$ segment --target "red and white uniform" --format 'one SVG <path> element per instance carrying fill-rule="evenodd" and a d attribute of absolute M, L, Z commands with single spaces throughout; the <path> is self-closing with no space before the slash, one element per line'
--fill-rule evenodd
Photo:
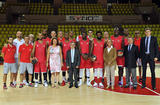
<path fill-rule="evenodd" d="M 97 41 L 97 39 L 92 40 L 94 41 L 93 54 L 94 55 L 96 56 L 96 61 L 93 62 L 93 67 L 94 69 L 99 68 L 103 68 L 104 66 L 103 56 L 104 46 L 104 40 L 103 40 L 100 42 Z"/>
<path fill-rule="evenodd" d="M 63 42 L 65 40 L 64 36 L 63 38 L 58 37 L 58 39 L 59 43 Z"/>
<path fill-rule="evenodd" d="M 43 72 L 47 72 L 46 63 L 46 50 L 47 46 L 45 41 L 44 41 L 41 43 L 40 43 L 37 41 L 36 40 L 35 47 L 35 57 L 36 57 L 38 61 L 35 65 L 35 73 L 39 73 L 40 71 Z"/>
<path fill-rule="evenodd" d="M 140 46 L 141 38 L 137 39 L 138 38 L 134 38 L 134 43 L 137 47 L 138 45 L 139 52 L 140 50 Z"/>
<path fill-rule="evenodd" d="M 20 62 L 27 63 L 31 63 L 30 60 L 31 55 L 33 47 L 30 43 L 28 46 L 26 44 L 22 44 L 24 45 L 21 45 L 19 49 L 19 53 L 21 53 L 20 58 Z"/>
<path fill-rule="evenodd" d="M 85 40 L 80 40 L 79 44 L 80 42 L 81 53 L 83 54 L 87 53 L 88 55 L 89 51 L 89 39 Z M 81 55 L 81 58 L 80 69 L 91 68 L 92 66 L 91 67 L 91 63 L 90 59 L 86 60 L 85 61 Z"/>
<path fill-rule="evenodd" d="M 47 38 L 43 39 L 44 42 L 49 44 L 50 46 L 51 42 L 51 40 L 48 36 Z"/>
<path fill-rule="evenodd" d="M 120 36 L 117 37 L 114 37 L 112 34 L 111 39 L 113 43 L 114 48 L 116 48 L 116 50 L 122 50 L 122 44 L 123 36 L 118 35 Z M 117 65 L 120 66 L 124 67 L 125 63 L 125 58 L 123 57 L 117 57 L 116 61 L 117 59 Z"/>
<path fill-rule="evenodd" d="M 70 41 L 68 42 L 67 43 L 64 39 L 62 42 L 62 46 L 63 60 L 63 64 L 62 71 L 66 71 L 67 69 L 66 64 L 66 60 L 67 52 L 70 48 Z"/>
<path fill-rule="evenodd" d="M 15 58 L 16 50 L 16 46 L 12 45 L 11 47 L 8 43 L 7 47 L 3 47 L 2 50 L 3 55 L 4 53 L 4 63 L 15 63 Z"/>
<path fill-rule="evenodd" d="M 77 36 L 76 41 L 77 39 L 77 42 L 82 40 L 82 35 L 78 35 L 80 36 Z M 87 36 L 87 39 L 89 39 L 89 36 Z"/>

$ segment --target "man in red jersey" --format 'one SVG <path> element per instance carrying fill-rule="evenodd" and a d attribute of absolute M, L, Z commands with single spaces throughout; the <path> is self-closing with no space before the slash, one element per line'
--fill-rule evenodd
<path fill-rule="evenodd" d="M 97 60 L 93 61 L 94 77 L 94 81 L 95 79 L 93 86 L 93 87 L 97 87 L 99 86 L 100 88 L 104 88 L 104 85 L 102 83 L 103 71 L 104 65 L 103 56 L 104 44 L 104 40 L 102 40 L 102 33 L 101 31 L 97 31 L 96 34 L 97 38 L 94 39 L 92 43 L 91 50 L 92 54 L 97 57 L 96 58 L 96 59 Z M 100 78 L 100 82 L 98 86 L 98 83 L 98 75 Z M 99 71 L 99 76 L 98 74 Z"/>
<path fill-rule="evenodd" d="M 138 46 L 138 49 L 140 53 L 140 40 L 141 42 L 140 32 L 139 31 L 135 31 L 135 35 L 134 42 L 135 45 Z M 139 82 L 142 82 L 142 76 L 141 72 L 143 72 L 141 70 L 142 64 L 139 58 L 138 57 L 137 64 L 137 65 L 139 69 Z"/>
<path fill-rule="evenodd" d="M 64 36 L 63 38 L 63 33 L 64 32 L 60 31 L 58 33 L 58 40 L 60 44 L 63 40 L 65 40 Z"/>
<path fill-rule="evenodd" d="M 43 85 L 46 87 L 48 86 L 47 81 L 47 65 L 46 67 L 47 61 L 46 63 L 47 57 L 47 44 L 46 42 L 42 40 L 43 36 L 41 32 L 40 34 L 39 32 L 38 37 L 39 38 L 38 41 L 35 42 L 33 48 L 33 58 L 37 60 L 37 64 L 36 62 L 34 69 L 35 75 L 35 87 L 38 87 L 38 75 L 40 72 L 43 73 L 44 79 L 43 77 L 44 81 Z"/>
<path fill-rule="evenodd" d="M 111 36 L 111 39 L 113 43 L 114 48 L 116 48 L 118 54 L 116 55 L 118 55 L 116 60 L 117 60 L 118 69 L 119 79 L 119 83 L 118 83 L 121 88 L 123 85 L 123 70 L 125 63 L 125 59 L 123 55 L 123 47 L 124 45 L 123 40 L 123 36 L 120 36 L 119 33 L 119 29 L 117 26 L 114 30 L 114 35 Z"/>
<path fill-rule="evenodd" d="M 76 38 L 75 40 L 73 31 L 70 31 L 69 34 L 69 39 L 72 43 L 72 41 L 76 42 Z"/>
<path fill-rule="evenodd" d="M 16 46 L 13 45 L 13 38 L 9 37 L 8 40 L 8 44 L 2 48 L 2 56 L 4 59 L 4 69 L 3 73 L 4 73 L 3 77 L 3 81 L 4 85 L 3 84 L 3 89 L 7 89 L 7 85 L 6 84 L 8 71 L 10 70 L 11 74 L 10 79 L 10 85 L 11 87 L 15 87 L 15 85 L 13 83 L 13 78 L 17 71 L 15 59 L 16 50 Z"/>
<path fill-rule="evenodd" d="M 32 82 L 33 67 L 32 63 L 31 62 L 32 58 L 31 60 L 31 55 L 33 47 L 30 43 L 29 45 L 29 37 L 25 37 L 25 43 L 20 46 L 19 51 L 19 58 L 18 56 L 19 60 L 19 62 L 20 68 L 19 66 L 20 72 L 20 84 L 19 88 L 22 88 L 23 86 L 23 80 L 26 69 L 27 70 L 29 74 L 29 86 L 32 87 L 33 87 Z"/>
<path fill-rule="evenodd" d="M 87 85 L 90 86 L 90 69 L 92 66 L 91 67 L 91 62 L 89 58 L 89 55 L 91 55 L 89 50 L 90 46 L 89 46 L 91 42 L 90 41 L 87 37 L 87 33 L 83 32 L 82 33 L 82 38 L 78 43 L 78 47 L 80 51 L 81 57 L 80 67 L 79 76 L 79 84 L 77 85 L 81 86 L 82 84 L 83 70 L 84 72 L 86 68 L 86 72 L 84 73 L 86 73 L 87 81 Z"/>
<path fill-rule="evenodd" d="M 70 44 L 69 37 L 68 33 L 65 33 L 64 39 L 65 37 L 64 41 L 63 39 L 61 43 L 63 56 L 63 60 L 62 73 L 62 79 L 63 77 L 62 84 L 60 85 L 65 86 L 66 83 L 68 79 L 66 79 L 66 72 L 68 72 L 68 70 L 66 64 L 66 60 L 67 52 L 70 48 Z"/>

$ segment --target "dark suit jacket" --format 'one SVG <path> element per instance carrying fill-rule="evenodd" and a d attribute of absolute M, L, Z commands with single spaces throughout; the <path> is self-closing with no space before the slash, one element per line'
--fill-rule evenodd
<path fill-rule="evenodd" d="M 138 56 L 139 58 L 138 46 L 137 46 L 133 44 L 130 51 L 128 51 L 128 46 L 125 46 L 124 52 L 125 60 L 125 67 L 130 68 L 136 68 L 137 66 L 136 61 L 137 63 Z"/>
<path fill-rule="evenodd" d="M 150 45 L 150 49 L 149 47 L 150 51 L 150 57 L 152 60 L 157 57 L 157 59 L 159 55 L 158 52 L 158 47 L 157 38 L 152 36 L 151 35 Z M 147 37 L 142 37 L 140 45 L 140 58 L 143 58 L 141 59 L 145 58 L 146 54 L 145 53 L 145 38 Z"/>
<path fill-rule="evenodd" d="M 75 48 L 74 62 L 73 65 L 74 67 L 79 66 L 80 66 L 80 54 L 79 50 Z M 67 66 L 71 67 L 71 50 L 69 50 L 67 51 L 66 64 Z"/>

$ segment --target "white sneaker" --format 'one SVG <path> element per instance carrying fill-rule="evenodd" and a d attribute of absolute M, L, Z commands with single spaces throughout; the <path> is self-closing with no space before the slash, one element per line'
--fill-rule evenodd
<path fill-rule="evenodd" d="M 43 85 L 46 87 L 48 87 L 47 81 L 46 83 L 45 81 Z"/>
<path fill-rule="evenodd" d="M 25 85 L 28 86 L 30 84 L 26 82 L 25 81 Z"/>
<path fill-rule="evenodd" d="M 95 82 L 94 81 L 93 87 L 98 87 L 98 84 Z"/>
<path fill-rule="evenodd" d="M 90 80 L 87 80 L 87 86 L 91 86 Z"/>
<path fill-rule="evenodd" d="M 100 82 L 99 85 L 100 88 L 104 88 L 104 84 L 103 86 L 102 82 Z"/>
<path fill-rule="evenodd" d="M 131 80 L 130 85 L 131 86 L 133 86 L 133 82 Z"/>
<path fill-rule="evenodd" d="M 78 86 L 81 86 L 82 84 L 82 79 L 80 79 L 79 82 Z"/>
<path fill-rule="evenodd" d="M 34 87 L 37 88 L 38 87 L 38 83 L 35 83 Z"/>

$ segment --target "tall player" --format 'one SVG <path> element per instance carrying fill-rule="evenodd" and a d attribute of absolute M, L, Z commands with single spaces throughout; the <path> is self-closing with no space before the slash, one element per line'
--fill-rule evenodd
<path fill-rule="evenodd" d="M 14 76 L 14 82 L 13 80 L 14 85 L 16 85 L 17 75 L 19 66 L 18 68 L 19 64 L 18 66 L 18 53 L 20 45 L 22 45 L 24 43 L 24 39 L 22 37 L 22 32 L 20 31 L 19 30 L 16 34 L 16 36 L 17 38 L 13 40 L 13 43 L 16 47 L 16 52 L 15 56 L 16 64 L 17 72 Z M 25 85 L 27 83 L 25 79 L 24 81 Z"/>
<path fill-rule="evenodd" d="M 141 42 L 140 32 L 139 31 L 135 31 L 135 35 L 134 42 L 135 45 L 138 46 L 138 49 L 140 53 L 140 40 Z M 142 64 L 140 58 L 138 58 L 137 63 L 139 70 L 139 82 L 142 82 L 142 73 L 141 75 L 142 70 L 141 72 Z"/>
<path fill-rule="evenodd" d="M 119 83 L 118 83 L 121 88 L 123 85 L 123 72 L 125 61 L 123 54 L 123 47 L 124 45 L 123 40 L 123 36 L 120 36 L 119 33 L 119 29 L 117 26 L 114 30 L 114 35 L 111 36 L 111 39 L 113 43 L 114 48 L 116 48 L 118 54 L 117 55 L 117 60 L 116 58 L 118 67 L 119 80 Z"/>
<path fill-rule="evenodd" d="M 76 42 L 76 38 L 75 40 L 73 31 L 70 31 L 69 34 L 69 40 L 72 41 Z"/>
<path fill-rule="evenodd" d="M 33 58 L 37 60 L 37 63 L 36 63 L 34 68 L 35 72 L 34 70 L 35 74 L 35 87 L 38 87 L 38 75 L 40 72 L 43 73 L 44 79 L 43 77 L 44 81 L 43 85 L 46 87 L 48 86 L 47 81 L 47 65 L 46 67 L 47 61 L 46 63 L 47 59 L 47 43 L 41 39 L 43 39 L 43 37 L 42 33 L 39 33 L 38 36 L 39 40 L 38 38 L 38 41 L 35 42 L 33 48 Z"/>
<path fill-rule="evenodd" d="M 19 51 L 19 58 L 18 56 L 19 60 L 19 62 L 20 68 L 19 66 L 20 72 L 20 84 L 19 88 L 22 88 L 23 87 L 23 83 L 22 82 L 25 75 L 24 75 L 26 71 L 27 70 L 29 74 L 29 86 L 32 87 L 33 87 L 32 82 L 33 67 L 32 63 L 31 62 L 32 58 L 31 60 L 31 55 L 33 47 L 30 43 L 29 45 L 29 37 L 25 37 L 25 43 L 20 46 Z"/>
<path fill-rule="evenodd" d="M 104 44 L 104 40 L 102 40 L 102 33 L 101 31 L 97 31 L 96 33 L 96 37 L 98 37 L 93 40 L 91 48 L 92 48 L 91 51 L 94 56 L 96 56 L 96 60 L 93 62 L 94 76 L 94 81 L 95 79 L 93 86 L 93 87 L 97 87 L 99 86 L 100 88 L 104 88 L 104 86 L 102 82 L 103 72 L 104 65 L 103 56 Z M 100 78 L 100 82 L 98 85 L 98 76 L 100 77 L 99 80 Z M 98 74 L 99 71 L 99 75 Z"/>
<path fill-rule="evenodd" d="M 3 89 L 7 89 L 7 85 L 6 84 L 8 71 L 10 70 L 11 74 L 10 75 L 10 85 L 11 87 L 15 87 L 15 85 L 13 83 L 13 79 L 14 73 L 15 75 L 17 71 L 16 66 L 15 60 L 16 48 L 13 44 L 13 38 L 9 37 L 8 40 L 8 44 L 2 48 L 2 56 L 4 59 L 4 69 L 3 73 L 4 73 L 3 77 L 3 81 L 4 85 L 3 83 Z"/>
<path fill-rule="evenodd" d="M 90 86 L 90 69 L 92 66 L 91 67 L 91 62 L 89 58 L 89 55 L 91 55 L 89 50 L 90 48 L 90 46 L 89 46 L 91 42 L 90 41 L 87 37 L 87 33 L 83 32 L 82 33 L 82 38 L 83 39 L 79 40 L 78 45 L 79 51 L 80 49 L 81 60 L 80 64 L 79 79 L 79 84 L 77 85 L 81 86 L 82 84 L 83 70 L 84 72 L 86 70 L 85 74 L 86 72 L 87 81 L 87 85 Z"/>
<path fill-rule="evenodd" d="M 70 42 L 68 33 L 65 33 L 64 40 L 62 40 L 61 45 L 62 47 L 63 59 L 62 74 L 62 78 L 63 76 L 62 80 L 63 78 L 61 86 L 65 86 L 66 82 L 67 84 L 68 77 L 66 80 L 66 74 L 68 71 L 66 64 L 66 60 L 67 52 L 70 48 L 70 44 L 71 40 Z"/>

